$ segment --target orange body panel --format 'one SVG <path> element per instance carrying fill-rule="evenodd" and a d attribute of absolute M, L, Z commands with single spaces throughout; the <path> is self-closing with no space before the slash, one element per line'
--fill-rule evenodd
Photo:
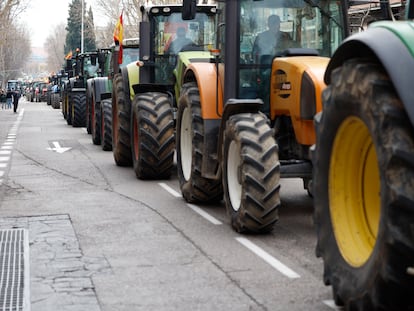
<path fill-rule="evenodd" d="M 301 120 L 300 113 L 300 106 L 307 103 L 300 103 L 302 84 L 302 77 L 305 71 L 313 82 L 315 90 L 316 102 L 316 113 L 322 109 L 322 91 L 326 86 L 323 79 L 324 75 L 329 59 L 325 57 L 305 56 L 299 56 L 297 57 L 286 57 L 276 58 L 272 64 L 271 90 L 270 99 L 270 116 L 273 121 L 277 116 L 282 115 L 290 116 L 293 124 L 296 140 L 303 145 L 310 145 L 314 144 L 316 138 L 313 120 Z M 310 99 L 310 105 L 314 100 Z"/>
<path fill-rule="evenodd" d="M 221 66 L 220 69 L 220 78 L 218 82 L 218 92 L 216 92 L 216 82 L 217 80 L 216 65 L 211 63 L 191 63 L 187 68 L 186 72 L 192 71 L 196 78 L 199 89 L 200 95 L 200 99 L 202 114 L 203 119 L 221 119 L 221 115 L 223 110 L 223 98 L 222 77 L 224 77 L 224 73 Z"/>

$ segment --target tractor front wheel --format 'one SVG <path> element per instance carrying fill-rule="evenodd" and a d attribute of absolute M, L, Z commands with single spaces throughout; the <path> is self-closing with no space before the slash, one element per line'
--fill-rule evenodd
<path fill-rule="evenodd" d="M 133 168 L 138 179 L 168 179 L 171 175 L 175 145 L 174 134 L 174 123 L 171 99 L 167 94 L 155 92 L 149 92 L 135 96 L 132 106 L 133 106 L 131 142 L 133 163 Z"/>
<path fill-rule="evenodd" d="M 414 259 L 414 201 L 413 196 L 414 164 L 414 145 L 413 128 L 388 76 L 379 64 L 354 58 L 332 72 L 332 84 L 323 92 L 324 110 L 315 117 L 317 136 L 316 144 L 313 150 L 315 224 L 317 231 L 317 246 L 316 253 L 324 260 L 324 281 L 326 285 L 332 285 L 335 303 L 346 306 L 346 310 L 410 310 L 414 308 L 414 277 L 413 273 Z"/>
<path fill-rule="evenodd" d="M 279 191 L 280 167 L 278 156 L 278 148 L 267 120 L 266 116 L 260 113 L 242 113 L 231 116 L 227 122 L 224 136 L 222 169 L 223 173 L 224 198 L 227 210 L 230 217 L 232 227 L 238 232 L 245 232 L 266 233 L 271 231 L 278 219 L 278 212 L 280 205 Z"/>

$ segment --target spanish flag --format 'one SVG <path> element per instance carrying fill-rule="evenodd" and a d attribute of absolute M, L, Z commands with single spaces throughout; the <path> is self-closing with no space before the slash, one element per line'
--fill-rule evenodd
<path fill-rule="evenodd" d="M 121 64 L 122 64 L 122 49 L 123 31 L 123 10 L 116 24 L 113 35 L 115 44 L 120 46 L 118 57 L 118 63 Z"/>
<path fill-rule="evenodd" d="M 72 58 L 72 51 L 73 50 L 69 51 L 67 55 L 65 57 L 66 61 L 67 60 Z"/>

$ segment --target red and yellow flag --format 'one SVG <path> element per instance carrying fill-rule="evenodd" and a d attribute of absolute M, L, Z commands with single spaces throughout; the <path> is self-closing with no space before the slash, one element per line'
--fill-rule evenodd
<path fill-rule="evenodd" d="M 72 58 L 72 51 L 73 50 L 69 51 L 67 55 L 65 57 L 66 60 L 68 60 Z"/>
<path fill-rule="evenodd" d="M 122 62 L 122 49 L 123 31 L 123 10 L 115 26 L 114 33 L 113 35 L 115 44 L 120 46 L 120 48 L 118 56 L 118 63 L 121 64 Z"/>

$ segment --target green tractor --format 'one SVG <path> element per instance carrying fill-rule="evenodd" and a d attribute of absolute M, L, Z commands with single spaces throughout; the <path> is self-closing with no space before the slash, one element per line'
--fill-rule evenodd
<path fill-rule="evenodd" d="M 67 124 L 75 127 L 85 127 L 87 124 L 87 80 L 98 76 L 99 72 L 98 55 L 98 51 L 86 52 L 77 54 L 71 63 L 73 68 L 73 76 L 68 80 L 66 91 L 68 100 L 65 106 Z"/>
<path fill-rule="evenodd" d="M 214 40 L 216 7 L 211 5 L 198 6 L 195 20 L 187 21 L 182 19 L 182 5 L 157 5 L 145 8 L 141 6 L 142 20 L 140 24 L 140 54 L 139 61 L 120 68 L 120 72 L 115 75 L 112 102 L 113 153 L 116 164 L 120 166 L 132 166 L 138 179 L 162 179 L 170 177 L 173 167 L 173 159 L 175 148 L 175 112 L 184 70 L 190 62 L 210 62 L 211 57 L 208 49 Z M 184 33 L 186 37 L 180 37 Z"/>
<path fill-rule="evenodd" d="M 118 64 L 119 46 L 114 45 L 107 49 L 102 49 L 100 52 L 101 63 L 103 64 L 102 71 L 102 76 L 88 80 L 88 89 L 90 89 L 88 103 L 88 118 L 91 129 L 92 140 L 95 145 L 101 145 L 103 150 L 108 151 L 112 150 L 112 101 L 113 81 L 114 73 L 119 72 L 119 68 L 125 66 L 129 63 L 137 61 L 139 56 L 139 38 L 129 38 L 122 41 L 122 63 Z"/>
<path fill-rule="evenodd" d="M 378 21 L 371 24 L 366 31 L 349 37 L 335 52 L 326 70 L 325 77 L 327 87 L 323 93 L 323 111 L 315 116 L 317 138 L 312 153 L 314 172 L 313 178 L 314 184 L 315 223 L 318 238 L 316 253 L 324 262 L 324 283 L 332 286 L 335 303 L 345 306 L 345 310 L 414 310 L 414 162 L 412 157 L 414 153 L 414 89 L 412 85 L 414 78 L 414 2 L 406 1 L 406 21 Z"/>

